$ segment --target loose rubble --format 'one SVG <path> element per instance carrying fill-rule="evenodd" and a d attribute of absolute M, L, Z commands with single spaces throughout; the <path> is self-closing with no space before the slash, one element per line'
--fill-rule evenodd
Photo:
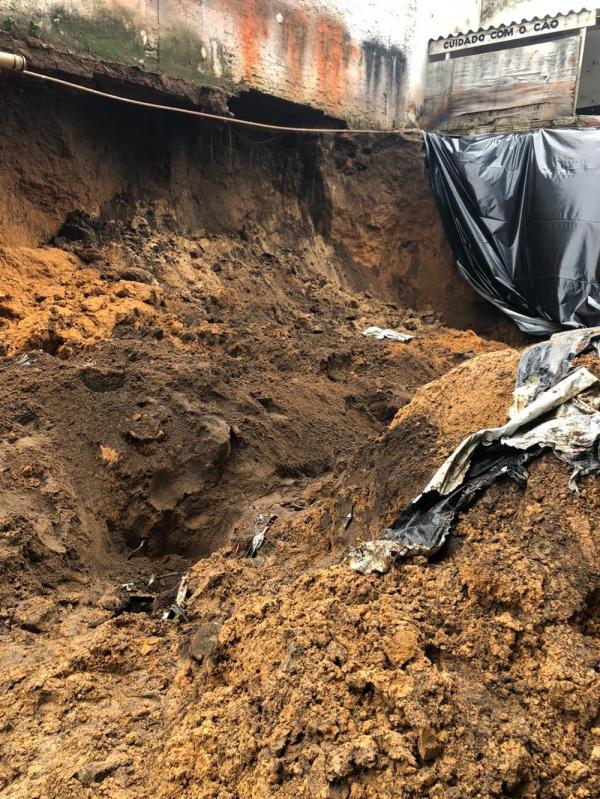
<path fill-rule="evenodd" d="M 309 171 L 289 142 L 264 143 L 248 178 L 219 152 L 201 176 L 185 167 L 188 150 L 201 163 L 209 141 L 170 131 L 179 148 L 163 152 L 159 130 L 135 140 L 136 154 L 121 181 L 103 171 L 94 184 L 89 140 L 69 135 L 65 116 L 51 118 L 64 141 L 49 152 L 30 140 L 27 154 L 45 179 L 32 180 L 23 218 L 0 218 L 0 344 L 0 494 L 0 795 L 18 799 L 254 799 L 301 796 L 316 799 L 489 799 L 512 796 L 546 799 L 595 799 L 600 793 L 597 478 L 588 474 L 569 490 L 570 467 L 548 453 L 530 464 L 526 487 L 499 479 L 458 513 L 452 535 L 435 558 L 410 557 L 384 574 L 357 575 L 344 564 L 348 550 L 387 527 L 468 434 L 505 423 L 523 345 L 500 325 L 487 337 L 441 323 L 463 307 L 458 294 L 435 309 L 420 300 L 414 282 L 398 282 L 390 299 L 387 231 L 409 231 L 393 257 L 402 274 L 437 257 L 432 203 L 407 197 L 402 227 L 392 215 L 401 168 L 408 186 L 415 183 L 414 153 L 394 150 L 385 168 L 385 147 L 341 143 L 321 171 Z M 330 194 L 352 198 L 354 169 L 365 192 L 376 182 L 382 204 L 367 211 L 350 202 L 334 213 Z M 157 175 L 135 194 L 145 157 L 174 177 L 173 194 L 165 194 Z M 14 192 L 28 169 L 16 137 L 5 173 Z M 408 341 L 374 340 L 360 334 L 371 326 L 410 334 Z M 276 191 L 277 218 L 260 212 Z M 67 197 L 61 169 L 78 177 Z M 598 357 L 579 363 L 594 373 Z"/>

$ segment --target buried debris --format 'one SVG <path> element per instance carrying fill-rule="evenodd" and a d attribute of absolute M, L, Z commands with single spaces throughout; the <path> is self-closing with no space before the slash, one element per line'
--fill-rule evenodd
<path fill-rule="evenodd" d="M 143 549 L 145 548 L 147 543 L 147 539 L 143 538 L 138 546 L 137 546 L 127 554 L 127 560 L 130 560 Z"/>
<path fill-rule="evenodd" d="M 218 655 L 219 645 L 218 636 L 223 624 L 217 621 L 210 621 L 200 625 L 196 630 L 190 640 L 189 647 L 190 656 L 196 661 L 201 663 L 207 659 L 216 659 Z"/>
<path fill-rule="evenodd" d="M 372 326 L 362 331 L 362 335 L 366 337 L 371 337 L 379 340 L 388 339 L 400 342 L 405 343 L 413 339 L 415 336 L 408 334 L 399 332 L 392 329 L 378 327 L 376 326 Z"/>
<path fill-rule="evenodd" d="M 174 602 L 168 609 L 164 611 L 161 618 L 162 620 L 175 619 L 186 619 L 185 609 L 188 591 L 189 572 L 186 572 L 183 576 L 179 584 Z"/>
<path fill-rule="evenodd" d="M 276 515 L 267 516 L 260 513 L 256 515 L 254 522 L 254 531 L 252 539 L 247 549 L 246 553 L 247 557 L 254 558 L 259 550 L 263 545 L 265 541 L 266 534 L 270 528 L 277 519 Z"/>
<path fill-rule="evenodd" d="M 521 358 L 511 418 L 503 427 L 483 429 L 467 437 L 441 466 L 421 494 L 408 504 L 390 527 L 385 530 L 379 539 L 362 544 L 349 551 L 348 560 L 350 568 L 361 573 L 386 573 L 397 558 L 418 555 L 431 556 L 438 552 L 446 541 L 457 512 L 468 505 L 476 495 L 501 477 L 509 477 L 524 487 L 528 478 L 525 464 L 548 448 L 573 467 L 570 485 L 575 490 L 577 477 L 600 471 L 598 444 L 600 440 L 600 383 L 587 368 L 573 366 L 573 358 L 594 348 L 600 331 L 593 329 L 556 334 L 551 340 L 527 349 Z M 538 373 L 530 367 L 537 365 Z"/>
<path fill-rule="evenodd" d="M 117 754 L 113 754 L 104 760 L 92 762 L 82 766 L 72 775 L 79 781 L 84 788 L 89 788 L 95 783 L 101 783 L 108 777 L 112 775 L 119 769 L 130 765 L 133 759 L 127 755 Z"/>

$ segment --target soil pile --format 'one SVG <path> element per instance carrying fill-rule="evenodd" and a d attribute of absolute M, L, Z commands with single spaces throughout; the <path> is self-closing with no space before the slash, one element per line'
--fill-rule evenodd
<path fill-rule="evenodd" d="M 338 513 L 325 510 L 310 537 L 314 555 L 303 554 L 301 579 L 288 565 L 315 520 L 307 517 L 281 530 L 262 564 L 245 566 L 216 555 L 195 567 L 190 613 L 196 613 L 199 625 L 189 644 L 191 658 L 201 665 L 181 681 L 184 698 L 178 733 L 164 762 L 165 771 L 185 759 L 195 765 L 177 776 L 192 787 L 201 779 L 209 795 L 272 796 L 540 797 L 596 797 L 600 788 L 600 751 L 598 649 L 598 549 L 594 534 L 599 497 L 594 477 L 583 480 L 578 494 L 568 490 L 569 468 L 549 455 L 533 463 L 526 491 L 509 482 L 494 485 L 461 516 L 448 549 L 434 562 L 403 563 L 384 577 L 355 575 L 326 554 L 332 549 L 327 530 L 343 535 L 344 485 L 349 497 L 361 496 L 361 506 L 345 536 L 352 540 L 357 522 L 371 534 L 390 521 L 391 485 L 403 494 L 417 453 L 389 452 L 398 430 L 418 429 L 429 419 L 430 469 L 440 455 L 436 444 L 465 436 L 470 431 L 439 414 L 439 401 L 460 404 L 477 427 L 502 421 L 510 396 L 516 352 L 485 354 L 418 391 L 415 399 L 400 412 L 389 434 L 360 454 L 335 487 L 333 504 Z M 360 477 L 371 476 L 367 492 L 355 471 L 361 463 Z"/>
<path fill-rule="evenodd" d="M 190 605 L 199 625 L 189 642 L 194 665 L 178 684 L 179 708 L 176 728 L 160 761 L 162 773 L 175 772 L 164 788 L 165 795 L 205 796 L 418 797 L 596 797 L 600 788 L 600 754 L 597 593 L 598 549 L 593 533 L 598 500 L 594 482 L 586 482 L 576 497 L 567 489 L 567 468 L 546 458 L 533 466 L 529 487 L 524 494 L 515 485 L 496 485 L 460 520 L 450 551 L 437 563 L 404 564 L 382 579 L 351 576 L 343 565 L 289 571 L 288 536 L 261 565 L 248 568 L 216 556 L 194 569 L 196 592 Z"/>
<path fill-rule="evenodd" d="M 144 282 L 136 273 L 124 271 L 123 278 L 108 282 L 96 270 L 88 268 L 80 259 L 59 249 L 1 248 L 0 253 L 0 273 L 4 290 L 0 298 L 0 340 L 5 354 L 11 355 L 30 349 L 39 349 L 62 358 L 92 346 L 97 342 L 110 337 L 117 326 L 143 327 L 152 324 L 160 317 L 163 326 L 178 328 L 178 323 L 169 315 L 160 311 L 164 301 L 157 283 L 149 274 Z"/>
<path fill-rule="evenodd" d="M 286 481 L 251 505 L 252 514 L 278 515 L 256 557 L 247 557 L 254 516 L 248 515 L 229 538 L 213 541 L 214 554 L 192 567 L 186 619 L 160 621 L 186 565 L 180 550 L 119 560 L 115 538 L 101 556 L 112 553 L 111 580 L 95 564 L 91 577 L 44 575 L 44 558 L 72 559 L 83 538 L 78 531 L 66 553 L 56 516 L 51 530 L 32 527 L 38 553 L 25 552 L 27 580 L 20 577 L 21 602 L 6 602 L 3 654 L 3 781 L 8 796 L 371 797 L 594 797 L 598 794 L 600 750 L 597 604 L 598 554 L 594 534 L 598 497 L 594 478 L 583 480 L 578 495 L 568 490 L 569 467 L 548 456 L 533 464 L 526 492 L 510 483 L 495 484 L 462 515 L 447 550 L 434 562 L 402 563 L 384 577 L 356 575 L 341 561 L 349 543 L 388 522 L 401 495 L 415 494 L 418 461 L 426 478 L 464 431 L 457 420 L 439 413 L 440 400 L 464 407 L 469 422 L 497 422 L 510 398 L 516 352 L 502 350 L 474 358 L 418 392 L 389 429 L 361 450 L 338 476 Z M 132 446 L 147 465 L 162 461 L 156 451 L 167 445 L 170 459 L 177 450 L 172 422 L 167 437 L 142 442 L 111 438 L 119 427 L 100 410 L 95 424 L 105 444 L 93 447 L 81 427 L 73 433 L 93 455 L 96 475 L 105 474 L 103 491 L 118 508 L 116 483 L 131 484 Z M 179 486 L 183 505 L 207 489 L 187 485 L 188 477 L 149 483 L 148 504 L 174 503 L 166 486 Z M 76 358 L 64 363 L 42 354 L 20 372 L 51 362 L 56 367 L 39 382 L 55 386 L 62 372 L 85 387 Z M 44 496 L 49 476 L 21 467 L 15 470 L 27 496 Z M 88 481 L 71 493 L 72 513 L 94 504 Z M 95 401 L 115 397 L 128 418 L 123 388 L 92 392 Z M 170 574 L 160 595 L 144 587 L 152 573 Z M 173 348 L 153 374 L 182 367 Z M 72 447 L 38 447 L 54 465 Z M 212 450 L 227 463 L 235 446 L 230 439 Z M 105 351 L 114 364 L 120 343 L 112 342 Z M 173 515 L 162 528 L 165 535 L 178 527 Z M 31 509 L 19 509 L 19 520 L 31 519 Z M 190 375 L 178 386 L 167 382 L 176 397 Z M 97 500 L 93 514 L 109 513 Z M 349 500 L 354 520 L 345 525 Z M 237 502 L 230 478 L 228 500 Z M 129 578 L 133 588 L 118 587 Z"/>
<path fill-rule="evenodd" d="M 6 111 L 2 177 L 6 209 L 25 209 L 1 219 L 0 369 L 0 794 L 11 799 L 353 797 L 596 799 L 599 793 L 598 556 L 595 531 L 600 502 L 594 478 L 582 480 L 579 494 L 568 491 L 569 467 L 549 457 L 533 463 L 527 490 L 498 482 L 462 514 L 448 546 L 433 562 L 404 562 L 383 577 L 357 575 L 343 563 L 349 545 L 377 534 L 424 485 L 454 446 L 475 428 L 502 423 L 513 389 L 518 350 L 442 324 L 440 313 L 469 292 L 452 292 L 430 198 L 411 196 L 425 186 L 415 144 L 391 141 L 300 145 L 288 138 L 245 143 L 217 132 L 121 110 L 110 115 L 95 105 L 40 93 L 37 100 L 52 122 L 48 140 L 18 123 L 32 108 L 8 85 L 0 100 Z M 414 334 L 406 345 L 361 336 L 373 324 Z M 362 229 L 360 203 L 381 195 Z M 480 305 L 465 301 L 464 318 L 478 319 Z M 176 600 L 186 573 L 189 589 L 183 610 Z M 429 291 L 422 276 L 440 273 L 440 282 Z"/>

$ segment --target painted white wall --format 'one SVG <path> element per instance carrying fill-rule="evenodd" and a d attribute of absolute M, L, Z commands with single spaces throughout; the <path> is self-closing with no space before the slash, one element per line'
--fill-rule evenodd
<path fill-rule="evenodd" d="M 451 0 L 447 2 L 440 0 L 415 0 L 415 16 L 412 31 L 412 37 L 407 49 L 409 64 L 409 86 L 407 94 L 408 112 L 412 113 L 422 105 L 425 87 L 429 40 L 479 27 L 480 21 L 480 0 Z"/>
<path fill-rule="evenodd" d="M 416 123 L 419 109 L 423 101 L 426 75 L 428 47 L 430 39 L 480 27 L 480 0 L 401 0 L 321 0 L 320 4 L 323 9 L 337 13 L 344 21 L 352 37 L 358 41 L 373 37 L 384 45 L 397 47 L 403 51 L 407 59 L 407 88 L 405 96 L 405 124 Z"/>

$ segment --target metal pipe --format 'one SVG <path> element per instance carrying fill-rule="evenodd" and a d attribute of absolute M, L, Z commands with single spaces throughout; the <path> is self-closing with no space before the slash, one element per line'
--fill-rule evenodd
<path fill-rule="evenodd" d="M 26 59 L 22 56 L 10 53 L 0 52 L 0 69 L 21 72 L 25 70 L 27 66 Z"/>

